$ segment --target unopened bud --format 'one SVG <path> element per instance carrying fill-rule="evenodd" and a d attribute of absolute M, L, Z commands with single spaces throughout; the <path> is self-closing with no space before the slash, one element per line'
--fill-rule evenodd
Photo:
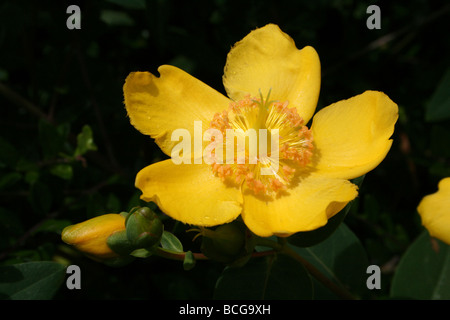
<path fill-rule="evenodd" d="M 80 251 L 90 256 L 95 259 L 100 260 L 114 258 L 120 256 L 110 248 L 107 243 L 109 237 L 115 233 L 125 230 L 125 217 L 119 214 L 105 214 L 74 225 L 69 226 L 63 229 L 62 234 L 62 240 L 66 243 L 73 246 Z"/>
<path fill-rule="evenodd" d="M 196 263 L 196 261 L 192 252 L 191 251 L 187 251 L 185 254 L 185 257 L 183 262 L 183 266 L 184 270 L 188 271 L 189 270 L 193 269 Z"/>
<path fill-rule="evenodd" d="M 126 221 L 126 234 L 128 239 L 132 245 L 136 248 L 149 248 L 156 244 L 160 242 L 161 237 L 163 233 L 163 224 L 155 213 L 146 207 L 140 207 L 135 210 L 128 215 Z"/>
<path fill-rule="evenodd" d="M 128 239 L 127 237 L 126 230 L 121 230 L 123 231 L 116 232 L 109 236 L 107 240 L 107 244 L 112 250 L 120 255 L 127 255 L 131 253 L 135 248 L 134 247 Z"/>
<path fill-rule="evenodd" d="M 204 229 L 200 232 L 203 236 L 201 248 L 202 252 L 211 259 L 227 263 L 234 261 L 240 257 L 245 253 L 245 232 L 238 223 L 229 223 L 218 227 L 214 230 Z"/>

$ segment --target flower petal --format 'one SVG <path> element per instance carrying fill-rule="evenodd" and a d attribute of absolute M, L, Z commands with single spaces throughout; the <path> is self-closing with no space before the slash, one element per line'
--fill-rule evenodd
<path fill-rule="evenodd" d="M 367 91 L 362 94 L 333 104 L 321 110 L 314 116 L 311 128 L 314 140 L 314 153 L 313 164 L 319 173 L 328 175 L 326 176 L 348 179 L 356 178 L 375 168 L 386 156 L 392 144 L 390 138 L 393 133 L 395 124 L 398 118 L 398 107 L 383 92 Z"/>
<path fill-rule="evenodd" d="M 162 211 L 174 219 L 189 224 L 200 226 L 212 226 L 227 223 L 233 220 L 241 213 L 242 195 L 239 189 L 225 184 L 222 180 L 214 175 L 209 165 L 203 164 L 184 164 L 176 165 L 170 160 L 165 160 L 146 167 L 137 174 L 135 185 L 144 193 L 140 197 L 145 201 L 154 201 Z"/>
<path fill-rule="evenodd" d="M 297 49 L 293 40 L 286 34 L 281 31 L 278 26 L 270 24 L 253 31 L 231 49 L 228 55 L 224 73 L 223 82 L 229 97 L 236 101 L 242 99 L 248 94 L 254 97 L 259 97 L 261 93 L 265 99 L 270 90 L 270 100 L 289 101 L 289 107 L 296 107 L 300 116 L 307 122 L 311 119 L 317 104 L 320 88 L 320 61 L 316 52 L 312 47 L 306 46 L 301 51 Z"/>
<path fill-rule="evenodd" d="M 432 194 L 424 197 L 421 201 L 417 209 L 421 217 L 423 226 L 429 231 L 431 236 L 440 240 L 450 245 L 450 177 L 440 180 L 437 193 Z"/>
<path fill-rule="evenodd" d="M 346 180 L 330 178 L 319 176 L 313 173 L 300 179 L 299 183 L 292 189 L 288 189 L 288 194 L 284 194 L 273 199 L 257 196 L 250 192 L 244 191 L 244 205 L 242 216 L 245 223 L 252 232 L 260 236 L 267 237 L 272 235 L 287 236 L 297 232 L 314 230 L 326 224 L 329 219 L 343 209 L 348 202 L 354 199 L 357 195 L 357 186 Z"/>
<path fill-rule="evenodd" d="M 203 130 L 206 130 L 215 113 L 225 110 L 231 102 L 228 98 L 180 69 L 172 66 L 165 65 L 158 68 L 159 78 L 148 72 L 133 72 L 127 77 L 123 89 L 126 109 L 132 125 L 142 133 L 151 136 L 165 153 L 169 156 L 173 147 L 179 141 L 171 141 L 171 135 L 175 129 L 187 129 L 193 137 L 194 129 L 194 121 L 204 121 Z"/>

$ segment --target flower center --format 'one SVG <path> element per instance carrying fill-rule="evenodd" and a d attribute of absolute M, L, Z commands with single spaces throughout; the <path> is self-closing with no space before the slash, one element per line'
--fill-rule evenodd
<path fill-rule="evenodd" d="M 243 183 L 256 194 L 272 195 L 282 191 L 289 187 L 293 179 L 296 169 L 304 167 L 311 161 L 313 149 L 313 139 L 311 131 L 304 125 L 304 121 L 298 114 L 296 108 L 288 108 L 288 102 L 268 101 L 269 96 L 264 100 L 262 96 L 258 98 L 247 96 L 241 101 L 232 102 L 227 110 L 215 114 L 210 124 L 210 129 L 218 130 L 221 134 L 211 138 L 217 147 L 212 154 L 211 166 L 214 173 L 222 179 L 239 185 Z M 220 150 L 225 150 L 225 156 Z"/>

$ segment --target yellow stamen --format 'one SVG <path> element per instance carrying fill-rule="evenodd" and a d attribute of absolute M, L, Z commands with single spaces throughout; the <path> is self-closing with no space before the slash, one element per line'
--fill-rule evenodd
<path fill-rule="evenodd" d="M 223 133 L 223 148 L 229 147 L 226 142 L 227 130 L 232 129 L 236 132 L 240 132 L 241 137 L 245 138 L 244 163 L 238 161 L 238 151 L 241 158 L 243 150 L 237 150 L 236 143 L 232 141 L 234 153 L 234 162 L 224 161 L 220 163 L 216 162 L 211 165 L 213 172 L 224 181 L 228 181 L 237 185 L 244 184 L 256 194 L 273 195 L 285 190 L 289 187 L 297 168 L 303 168 L 310 163 L 313 152 L 313 139 L 311 131 L 304 125 L 304 121 L 297 112 L 296 108 L 288 108 L 289 102 L 269 101 L 270 91 L 266 99 L 260 93 L 260 98 L 254 98 L 247 96 L 243 99 L 236 102 L 232 102 L 227 110 L 215 114 L 210 124 L 210 128 L 218 129 Z M 249 144 L 253 142 L 250 137 L 249 131 L 254 130 L 258 133 L 260 129 L 267 130 L 267 141 L 260 141 L 262 135 L 257 135 L 257 152 L 256 163 L 251 153 Z M 279 134 L 278 148 L 274 155 L 271 146 L 271 137 L 275 131 Z M 261 168 L 269 169 L 270 174 L 261 174 Z M 261 143 L 266 146 L 265 150 L 261 150 Z"/>

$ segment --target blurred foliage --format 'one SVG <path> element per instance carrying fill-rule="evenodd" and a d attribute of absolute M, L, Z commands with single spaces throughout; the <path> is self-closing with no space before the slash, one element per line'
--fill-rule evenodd
<path fill-rule="evenodd" d="M 436 191 L 437 181 L 450 174 L 450 40 L 450 6 L 446 0 L 378 1 L 335 0 L 303 1 L 253 1 L 221 0 L 171 1 L 160 0 L 57 1 L 5 0 L 0 3 L 0 249 L 0 264 L 5 268 L 13 264 L 43 261 L 79 265 L 82 271 L 82 287 L 90 290 L 69 290 L 63 286 L 55 293 L 55 299 L 211 299 L 217 280 L 236 276 L 221 264 L 202 260 L 187 272 L 180 263 L 154 258 L 140 259 L 125 267 L 111 268 L 88 259 L 62 244 L 59 233 L 66 226 L 102 214 L 127 210 L 142 203 L 134 186 L 135 175 L 142 167 L 166 157 L 148 137 L 142 135 L 130 125 L 123 104 L 122 87 L 125 77 L 132 71 L 156 71 L 161 64 L 175 64 L 224 94 L 221 78 L 227 54 L 230 48 L 252 30 L 268 23 L 275 23 L 295 40 L 298 48 L 311 44 L 318 51 L 322 65 L 322 85 L 318 109 L 370 89 L 383 91 L 400 106 L 400 114 L 391 151 L 380 166 L 366 175 L 359 197 L 346 217 L 345 223 L 361 241 L 370 264 L 380 265 L 383 273 L 382 289 L 367 293 L 367 298 L 383 298 L 388 296 L 394 272 L 400 258 L 422 231 L 416 208 L 422 196 Z M 166 230 L 178 236 L 189 250 L 198 251 L 198 245 L 179 223 L 165 221 Z M 66 9 L 69 4 L 78 4 L 81 9 L 81 30 L 68 30 Z M 366 8 L 373 3 L 379 5 L 381 10 L 381 30 L 368 30 Z M 262 277 L 261 268 L 268 260 L 254 261 L 247 267 L 255 270 L 254 278 Z M 285 261 L 280 259 L 274 267 L 284 270 Z M 219 281 L 218 285 L 224 288 L 217 295 L 227 291 L 226 283 Z M 24 264 L 20 269 L 30 273 L 30 264 Z M 60 269 L 56 268 L 50 280 L 60 275 Z M 287 269 L 287 273 L 303 271 Z"/>

